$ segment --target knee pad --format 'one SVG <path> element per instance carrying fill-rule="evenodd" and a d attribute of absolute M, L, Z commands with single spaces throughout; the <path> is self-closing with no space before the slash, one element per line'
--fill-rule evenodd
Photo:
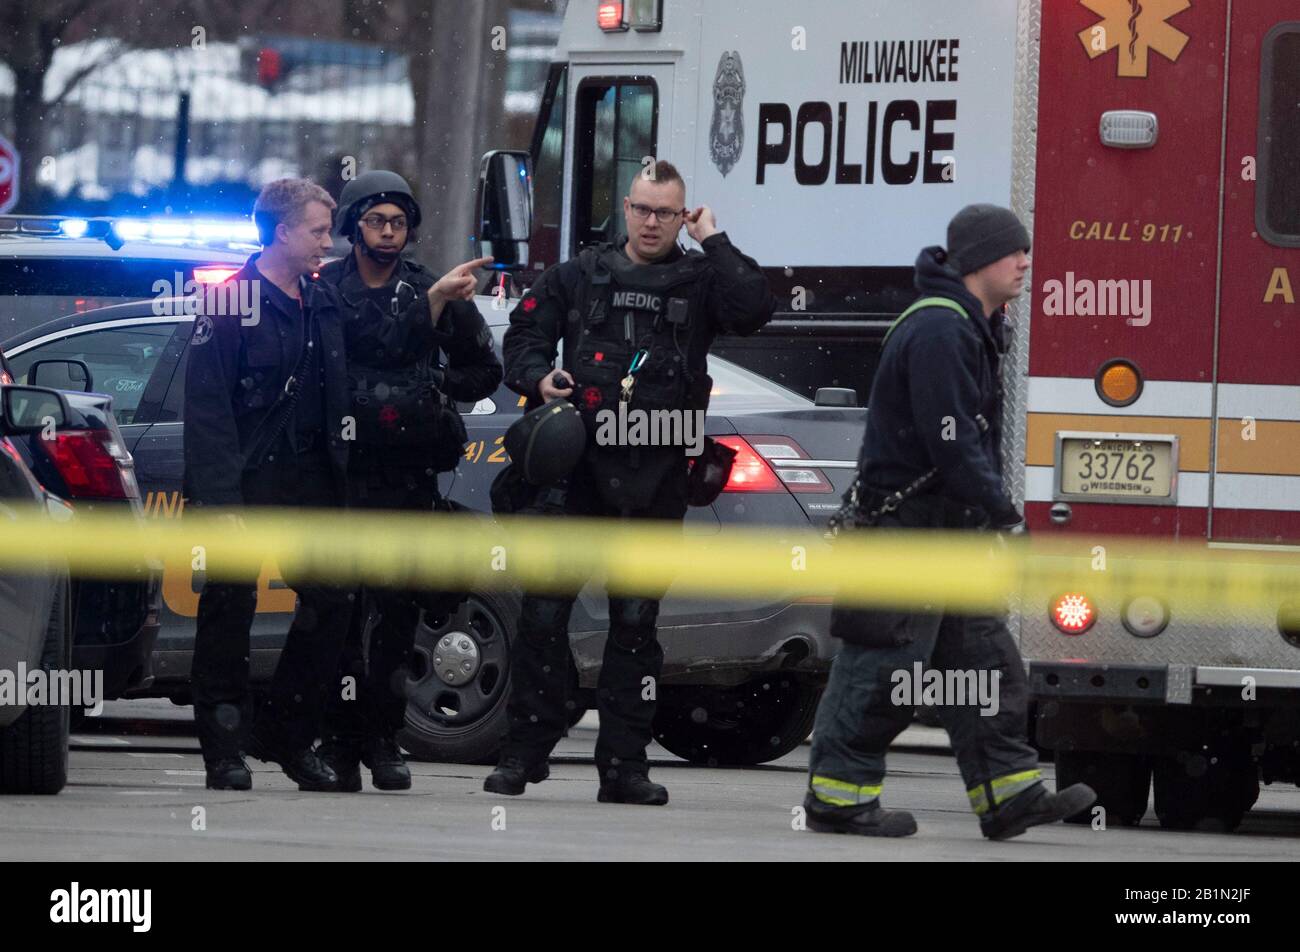
<path fill-rule="evenodd" d="M 573 601 L 566 599 L 538 598 L 524 597 L 518 628 L 520 637 L 535 647 L 543 647 L 556 641 L 567 642 L 567 628 Z"/>
<path fill-rule="evenodd" d="M 635 652 L 644 648 L 654 640 L 656 632 L 655 626 L 659 607 L 657 600 L 610 598 L 611 615 L 610 638 L 616 647 L 629 652 Z"/>

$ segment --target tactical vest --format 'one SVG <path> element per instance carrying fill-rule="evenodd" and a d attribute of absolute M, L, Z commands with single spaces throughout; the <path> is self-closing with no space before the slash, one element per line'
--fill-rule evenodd
<path fill-rule="evenodd" d="M 437 472 L 455 468 L 466 437 L 455 406 L 440 390 L 441 370 L 436 362 L 437 350 L 411 365 L 398 368 L 372 368 L 354 360 L 348 362 L 348 376 L 356 428 L 355 437 L 359 446 L 380 449 L 404 449 L 414 452 L 433 454 Z M 404 281 L 397 286 L 388 305 L 391 317 L 398 315 L 411 305 L 419 292 L 413 285 Z M 358 306 L 362 309 L 382 308 L 374 294 L 368 294 Z"/>
<path fill-rule="evenodd" d="M 602 409 L 617 411 L 628 376 L 634 380 L 628 410 L 706 410 L 712 383 L 707 373 L 707 353 L 714 333 L 704 307 L 705 278 L 708 265 L 704 254 L 690 252 L 668 264 L 639 265 L 630 261 L 611 244 L 583 250 L 578 259 L 584 279 L 564 337 L 564 365 L 577 382 L 572 398 L 592 434 L 596 429 L 596 416 Z"/>

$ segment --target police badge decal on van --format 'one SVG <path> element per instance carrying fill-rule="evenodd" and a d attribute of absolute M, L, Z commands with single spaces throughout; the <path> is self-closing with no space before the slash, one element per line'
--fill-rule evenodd
<path fill-rule="evenodd" d="M 743 69 L 738 51 L 723 52 L 719 61 L 714 83 L 714 107 L 710 131 L 710 154 L 713 162 L 724 178 L 738 162 L 743 146 L 744 137 L 743 116 L 743 97 L 745 89 Z"/>

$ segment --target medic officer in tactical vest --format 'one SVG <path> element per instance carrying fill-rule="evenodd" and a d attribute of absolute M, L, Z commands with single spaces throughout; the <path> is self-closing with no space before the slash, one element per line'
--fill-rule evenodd
<path fill-rule="evenodd" d="M 402 255 L 421 220 L 421 210 L 405 180 L 394 172 L 376 169 L 351 180 L 342 191 L 335 231 L 352 242 L 352 253 L 321 268 L 321 279 L 338 290 L 341 301 L 353 427 L 348 477 L 350 506 L 363 509 L 407 510 L 424 513 L 447 508 L 438 489 L 438 473 L 454 470 L 463 452 L 466 433 L 453 401 L 475 402 L 494 393 L 503 375 L 488 326 L 472 302 L 477 282 L 473 271 L 492 260 L 467 261 L 441 277 Z M 339 678 L 328 694 L 321 756 L 336 772 L 343 792 L 361 790 L 360 763 L 368 765 L 375 788 L 386 790 L 408 790 L 412 779 L 395 740 L 407 707 L 403 688 L 421 612 L 433 627 L 465 598 L 461 592 L 412 592 L 375 587 L 359 603 L 341 661 Z M 380 616 L 369 636 L 369 652 L 363 657 L 363 632 L 372 604 Z M 343 678 L 354 677 L 356 693 L 343 691 Z"/>
<path fill-rule="evenodd" d="M 595 420 L 601 409 L 616 412 L 623 401 L 633 410 L 705 411 L 711 390 L 706 354 L 716 333 L 750 334 L 769 322 L 777 304 L 757 263 L 735 249 L 708 207 L 685 208 L 685 184 L 674 166 L 661 160 L 636 176 L 622 206 L 629 233 L 612 244 L 600 245 L 546 271 L 513 310 L 503 344 L 507 386 L 528 398 L 530 408 L 566 397 L 576 405 L 588 427 L 588 447 L 569 478 L 560 512 L 577 515 L 682 521 L 688 506 L 688 458 L 682 446 L 599 445 Z M 600 732 L 595 752 L 601 802 L 666 804 L 667 789 L 649 780 L 646 756 L 655 709 L 654 692 L 664 656 L 655 634 L 659 597 L 609 597 L 610 626 L 597 691 Z M 508 737 L 498 765 L 483 786 L 487 792 L 516 795 L 548 776 L 547 757 L 566 728 L 570 712 L 568 623 L 574 596 L 525 596 L 512 650 Z M 683 251 L 675 241 L 682 224 L 703 251 Z M 555 370 L 557 351 L 562 345 L 564 370 Z"/>

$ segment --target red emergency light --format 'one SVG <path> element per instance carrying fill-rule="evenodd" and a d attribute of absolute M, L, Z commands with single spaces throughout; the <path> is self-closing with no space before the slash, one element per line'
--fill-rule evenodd
<path fill-rule="evenodd" d="M 1052 623 L 1065 635 L 1081 635 L 1091 628 L 1097 618 L 1094 605 L 1085 594 L 1078 592 L 1061 594 L 1052 605 L 1051 614 Z"/>
<path fill-rule="evenodd" d="M 196 283 L 207 286 L 221 284 L 228 280 L 240 270 L 238 266 L 209 265 L 194 268 L 193 277 Z"/>
<path fill-rule="evenodd" d="M 603 31 L 610 32 L 621 32 L 629 29 L 624 17 L 624 0 L 607 0 L 598 4 L 597 15 L 598 24 Z"/>
<path fill-rule="evenodd" d="M 630 28 L 639 32 L 659 32 L 662 28 L 663 17 L 662 12 L 663 4 L 662 0 L 610 0 L 598 4 L 597 13 L 598 23 L 601 29 L 607 32 L 624 32 Z"/>

